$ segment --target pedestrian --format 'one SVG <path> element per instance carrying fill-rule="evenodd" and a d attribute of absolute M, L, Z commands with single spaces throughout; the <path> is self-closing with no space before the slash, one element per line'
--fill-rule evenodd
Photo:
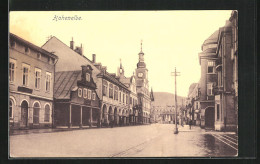
<path fill-rule="evenodd" d="M 192 125 L 192 120 L 190 118 L 189 124 L 190 130 Z"/>

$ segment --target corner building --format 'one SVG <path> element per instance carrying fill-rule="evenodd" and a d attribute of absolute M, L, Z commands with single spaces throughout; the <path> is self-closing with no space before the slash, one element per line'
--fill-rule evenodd
<path fill-rule="evenodd" d="M 53 119 L 52 115 L 53 107 L 53 92 L 54 76 L 55 64 L 58 58 L 57 56 L 27 41 L 11 33 L 10 32 L 9 45 L 9 122 L 10 128 L 19 129 L 36 128 L 40 128 L 51 127 Z"/>

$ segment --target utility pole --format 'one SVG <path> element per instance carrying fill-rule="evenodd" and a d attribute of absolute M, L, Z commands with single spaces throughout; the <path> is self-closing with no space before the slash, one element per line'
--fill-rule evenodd
<path fill-rule="evenodd" d="M 176 76 L 180 76 L 180 73 L 179 75 L 180 72 L 176 72 L 176 66 L 175 68 L 175 72 L 171 72 L 173 73 L 170 75 L 175 76 L 175 127 L 174 134 L 178 134 L 177 119 L 177 93 L 176 80 Z"/>

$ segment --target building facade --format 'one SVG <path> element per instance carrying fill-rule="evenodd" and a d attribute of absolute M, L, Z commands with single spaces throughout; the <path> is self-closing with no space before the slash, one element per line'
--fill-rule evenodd
<path fill-rule="evenodd" d="M 136 79 L 136 88 L 138 99 L 139 117 L 139 122 L 146 123 L 144 124 L 150 123 L 150 117 L 151 105 L 151 101 L 149 89 L 148 70 L 144 61 L 144 54 L 142 51 L 142 42 L 141 44 L 141 50 L 139 54 L 139 60 L 137 64 L 137 67 L 135 71 Z"/>
<path fill-rule="evenodd" d="M 56 78 L 55 79 L 54 94 L 55 106 L 54 114 L 55 122 L 55 126 L 69 126 L 67 127 L 77 126 L 81 127 L 86 126 L 92 127 L 93 125 L 98 126 L 99 117 L 100 113 L 100 104 L 99 98 L 96 93 L 96 85 L 93 80 L 92 75 L 92 67 L 89 65 L 83 66 L 81 71 L 64 71 L 55 73 Z"/>
<path fill-rule="evenodd" d="M 204 42 L 202 46 L 202 51 L 199 55 L 199 60 L 201 67 L 201 78 L 199 83 L 200 89 L 200 96 L 198 99 L 199 105 L 201 110 L 200 111 L 201 128 L 207 128 L 214 129 L 215 121 L 215 109 L 214 111 L 215 105 L 213 87 L 216 86 L 217 81 L 216 64 L 217 57 L 216 55 L 217 43 L 219 32 L 219 30 L 217 30 L 207 39 Z"/>
<path fill-rule="evenodd" d="M 134 74 L 130 77 L 125 77 L 124 72 L 124 66 L 123 68 L 122 64 L 120 59 L 120 67 L 118 68 L 117 77 L 118 77 L 120 82 L 121 82 L 128 87 L 129 92 L 130 90 L 129 101 L 129 122 L 131 125 L 135 125 L 138 124 L 138 105 L 137 107 L 138 101 L 137 101 L 138 99 L 136 89 L 136 78 Z"/>
<path fill-rule="evenodd" d="M 236 117 L 237 117 L 235 109 L 235 105 L 234 101 L 235 99 L 233 91 L 233 84 L 234 86 L 233 79 L 234 81 L 233 74 L 234 76 L 233 69 L 233 62 L 231 58 L 232 56 L 232 24 L 228 19 L 225 26 L 219 29 L 220 33 L 219 32 L 217 52 L 216 50 L 217 55 L 216 70 L 218 75 L 218 79 L 216 87 L 214 88 L 215 96 L 215 130 L 224 131 L 222 130 L 229 131 L 234 131 L 236 128 Z"/>
<path fill-rule="evenodd" d="M 53 96 L 53 90 L 54 76 L 55 64 L 59 58 L 57 56 L 27 41 L 11 33 L 10 32 L 9 45 L 9 122 L 10 128 L 39 128 L 50 127 L 52 126 Z"/>
<path fill-rule="evenodd" d="M 238 52 L 237 48 L 238 44 L 237 21 L 237 11 L 232 11 L 230 19 L 226 21 L 225 26 L 221 27 L 206 40 L 205 41 L 202 46 L 202 51 L 199 55 L 199 58 L 201 66 L 201 78 L 199 83 L 198 92 L 198 99 L 194 99 L 195 106 L 199 107 L 200 115 L 200 123 L 202 128 L 210 128 L 214 129 L 218 131 L 237 131 L 238 95 Z M 196 104 L 197 100 L 198 104 Z"/>

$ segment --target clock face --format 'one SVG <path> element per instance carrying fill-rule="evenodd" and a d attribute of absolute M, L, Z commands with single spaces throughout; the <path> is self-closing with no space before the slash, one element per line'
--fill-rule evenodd
<path fill-rule="evenodd" d="M 138 77 L 142 77 L 143 75 L 143 73 L 138 73 Z"/>

